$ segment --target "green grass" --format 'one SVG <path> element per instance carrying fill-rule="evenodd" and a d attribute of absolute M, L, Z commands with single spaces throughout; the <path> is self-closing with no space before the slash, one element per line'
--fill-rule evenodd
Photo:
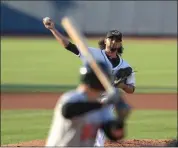
<path fill-rule="evenodd" d="M 174 139 L 177 135 L 177 112 L 175 111 L 154 111 L 151 110 L 147 111 L 135 111 L 130 117 L 128 121 L 128 139 L 168 139 L 172 138 Z"/>
<path fill-rule="evenodd" d="M 17 39 L 3 39 L 2 42 L 2 63 L 1 61 L 2 67 L 2 83 L 4 84 L 8 83 L 13 84 L 66 84 L 78 84 L 78 68 L 80 64 L 80 61 L 77 56 L 75 56 L 62 48 L 55 40 L 44 40 L 46 39 L 41 40 L 35 39 L 36 40 L 28 39 L 21 40 Z M 65 60 L 68 59 L 68 62 Z"/>
<path fill-rule="evenodd" d="M 16 111 L 12 110 L 13 111 L 2 111 L 1 116 L 1 145 L 5 144 L 16 143 L 24 141 L 28 141 L 36 139 L 45 139 L 47 136 L 51 122 L 53 111 L 51 110 L 20 110 Z M 149 111 L 133 111 L 128 121 L 128 132 L 127 139 L 156 139 L 175 138 L 177 134 L 177 112 L 175 111 L 153 111 L 147 110 Z"/>
<path fill-rule="evenodd" d="M 25 111 L 20 110 L 16 111 L 2 111 L 1 118 L 1 144 L 5 144 L 16 143 L 24 141 L 29 141 L 35 139 L 45 139 L 47 135 L 50 126 L 51 114 L 52 116 L 52 111 L 46 110 L 33 110 Z"/>
<path fill-rule="evenodd" d="M 62 48 L 54 38 L 49 39 L 27 38 L 2 38 L 1 45 L 1 84 L 36 84 L 67 85 L 77 85 L 79 82 L 78 69 L 81 64 L 81 62 L 79 58 L 68 51 Z M 125 50 L 123 56 L 131 65 L 134 69 L 138 71 L 136 74 L 136 86 L 170 87 L 177 87 L 177 46 L 176 41 L 157 41 L 133 41 L 125 40 L 124 45 Z M 89 40 L 89 46 L 97 47 L 97 40 Z"/>

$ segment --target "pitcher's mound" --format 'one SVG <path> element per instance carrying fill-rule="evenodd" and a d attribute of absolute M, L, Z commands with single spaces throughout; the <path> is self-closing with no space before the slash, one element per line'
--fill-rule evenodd
<path fill-rule="evenodd" d="M 170 142 L 171 141 L 173 140 L 149 140 L 145 139 L 143 140 L 124 140 L 121 142 L 114 143 L 112 142 L 106 142 L 105 146 L 107 146 L 114 147 L 112 146 L 121 147 L 138 147 L 143 146 L 141 147 L 146 146 L 144 147 L 151 146 L 164 146 Z M 31 141 L 25 142 L 14 144 L 9 144 L 4 146 L 12 146 L 14 147 L 27 146 L 25 147 L 29 146 L 27 147 L 38 146 L 44 146 L 45 144 L 45 140 L 35 140 Z"/>

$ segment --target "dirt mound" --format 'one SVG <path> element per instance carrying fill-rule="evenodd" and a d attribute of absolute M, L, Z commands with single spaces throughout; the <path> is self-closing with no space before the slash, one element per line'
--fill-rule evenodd
<path fill-rule="evenodd" d="M 153 146 L 164 146 L 172 140 L 155 140 L 145 139 L 143 140 L 124 140 L 120 142 L 115 143 L 111 142 L 106 142 L 105 146 L 116 147 L 138 147 L 142 146 L 142 147 L 146 146 L 144 147 Z M 44 146 L 45 144 L 45 140 L 34 140 L 32 141 L 24 142 L 15 144 L 11 144 L 5 145 L 3 146 L 19 147 L 26 146 L 24 147 L 40 146 Z"/>
<path fill-rule="evenodd" d="M 142 147 L 146 146 L 144 147 L 155 146 L 164 146 L 172 140 L 157 140 L 145 139 L 143 140 L 123 140 L 125 141 L 115 143 L 111 142 L 106 142 L 105 146 L 116 147 Z"/>
<path fill-rule="evenodd" d="M 32 141 L 22 142 L 15 144 L 11 144 L 5 145 L 3 146 L 17 147 L 25 146 L 26 147 L 39 146 L 44 146 L 45 144 L 45 140 L 34 140 Z"/>

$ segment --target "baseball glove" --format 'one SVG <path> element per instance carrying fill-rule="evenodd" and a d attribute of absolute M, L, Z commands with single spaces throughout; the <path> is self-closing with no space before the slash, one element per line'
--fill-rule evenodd
<path fill-rule="evenodd" d="M 128 76 L 130 76 L 133 72 L 132 68 L 130 67 L 125 67 L 127 68 L 122 68 L 118 70 L 116 74 L 116 78 L 114 82 L 114 84 L 115 86 L 122 82 L 125 82 Z"/>

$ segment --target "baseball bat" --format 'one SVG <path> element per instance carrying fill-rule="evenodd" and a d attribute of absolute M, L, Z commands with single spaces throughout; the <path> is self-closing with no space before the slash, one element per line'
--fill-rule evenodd
<path fill-rule="evenodd" d="M 114 92 L 114 88 L 108 78 L 103 72 L 90 52 L 89 52 L 87 44 L 85 41 L 86 40 L 84 36 L 77 27 L 76 23 L 75 22 L 72 18 L 66 17 L 64 17 L 61 22 L 62 25 L 70 37 L 75 43 L 79 48 L 80 52 L 84 57 L 87 61 L 93 70 L 103 86 L 108 94 L 113 94 Z"/>

